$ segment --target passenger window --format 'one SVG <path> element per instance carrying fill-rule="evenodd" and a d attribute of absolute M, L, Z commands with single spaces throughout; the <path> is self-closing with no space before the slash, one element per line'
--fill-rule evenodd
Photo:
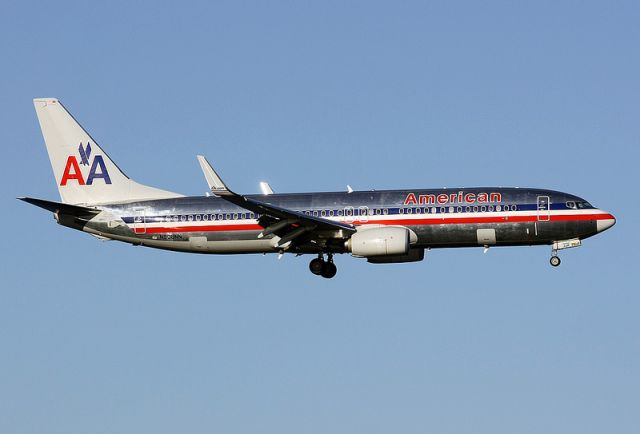
<path fill-rule="evenodd" d="M 490 212 L 494 211 L 494 207 L 495 206 L 491 205 L 488 207 L 488 211 Z"/>
<path fill-rule="evenodd" d="M 197 214 L 199 215 L 196 215 L 196 221 L 200 221 L 201 219 L 201 215 Z"/>
<path fill-rule="evenodd" d="M 388 209 L 384 208 L 386 209 L 383 209 L 383 214 L 386 215 L 388 214 Z"/>
<path fill-rule="evenodd" d="M 321 216 L 324 217 L 326 216 L 326 211 L 324 210 L 321 211 Z"/>
<path fill-rule="evenodd" d="M 462 212 L 462 207 L 460 206 L 457 207 L 457 212 L 460 213 Z"/>
<path fill-rule="evenodd" d="M 486 206 L 481 206 L 481 212 L 486 212 Z"/>

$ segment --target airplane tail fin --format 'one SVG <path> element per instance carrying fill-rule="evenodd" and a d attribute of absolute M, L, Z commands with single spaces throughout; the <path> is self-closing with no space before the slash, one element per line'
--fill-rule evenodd
<path fill-rule="evenodd" d="M 127 177 L 57 99 L 53 98 L 36 98 L 34 104 L 62 201 L 67 204 L 96 204 L 177 197 L 181 195 L 140 184 Z"/>

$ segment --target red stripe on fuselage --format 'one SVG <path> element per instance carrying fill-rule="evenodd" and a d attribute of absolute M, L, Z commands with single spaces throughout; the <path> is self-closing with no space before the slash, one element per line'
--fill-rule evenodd
<path fill-rule="evenodd" d="M 356 222 L 353 224 L 358 225 L 374 224 L 410 226 L 421 225 L 456 224 L 474 224 L 522 222 L 549 221 L 581 221 L 615 219 L 611 214 L 573 214 L 571 215 L 558 215 L 544 216 L 549 218 L 538 219 L 537 215 L 512 215 L 498 216 L 476 217 L 451 217 L 420 219 L 404 219 L 374 220 L 366 223 Z"/>
<path fill-rule="evenodd" d="M 262 226 L 255 224 L 232 224 L 228 225 L 187 226 L 171 227 L 146 227 L 146 233 L 195 232 L 208 232 L 231 231 L 237 231 L 264 230 Z M 142 231 L 142 228 L 137 228 L 135 232 Z"/>
<path fill-rule="evenodd" d="M 415 226 L 422 225 L 465 224 L 508 223 L 513 223 L 543 221 L 581 221 L 614 219 L 613 215 L 605 213 L 598 214 L 581 214 L 553 215 L 549 216 L 549 220 L 538 220 L 537 215 L 513 215 L 478 217 L 448 217 L 440 218 L 436 217 L 415 219 L 399 219 L 373 220 L 366 222 L 353 222 L 354 225 L 359 226 L 374 224 L 387 225 Z M 135 233 L 148 233 L 152 234 L 159 233 L 194 232 L 249 231 L 257 231 L 265 229 L 257 224 L 250 223 L 248 224 L 210 225 L 193 226 L 161 227 L 148 226 L 145 228 L 135 228 Z"/>

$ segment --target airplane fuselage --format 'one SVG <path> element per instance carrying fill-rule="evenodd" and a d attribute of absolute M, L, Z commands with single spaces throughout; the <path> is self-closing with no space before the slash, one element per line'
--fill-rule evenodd
<path fill-rule="evenodd" d="M 549 244 L 560 240 L 585 239 L 611 226 L 615 220 L 612 215 L 596 208 L 583 199 L 567 193 L 539 189 L 490 187 L 486 188 L 430 189 L 280 194 L 247 196 L 304 214 L 355 225 L 360 230 L 370 227 L 399 226 L 408 228 L 414 235 L 411 242 L 411 249 L 455 247 L 532 245 Z M 267 253 L 281 251 L 275 241 L 279 238 L 273 234 L 259 238 L 265 227 L 257 222 L 262 216 L 211 195 L 207 197 L 185 197 L 98 206 L 105 214 L 85 222 L 74 219 L 60 223 L 103 237 L 158 248 L 179 251 L 205 253 Z M 298 242 L 290 253 L 346 253 L 349 247 L 343 242 L 336 242 L 336 233 L 328 233 L 324 241 Z"/>

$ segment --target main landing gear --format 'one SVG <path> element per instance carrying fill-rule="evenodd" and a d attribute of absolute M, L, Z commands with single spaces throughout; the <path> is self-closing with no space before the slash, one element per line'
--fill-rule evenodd
<path fill-rule="evenodd" d="M 337 272 L 337 268 L 333 261 L 333 256 L 330 252 L 327 256 L 326 262 L 322 253 L 317 256 L 319 257 L 312 260 L 309 265 L 309 268 L 312 273 L 316 275 L 319 275 L 325 278 L 331 278 L 335 276 Z"/>

